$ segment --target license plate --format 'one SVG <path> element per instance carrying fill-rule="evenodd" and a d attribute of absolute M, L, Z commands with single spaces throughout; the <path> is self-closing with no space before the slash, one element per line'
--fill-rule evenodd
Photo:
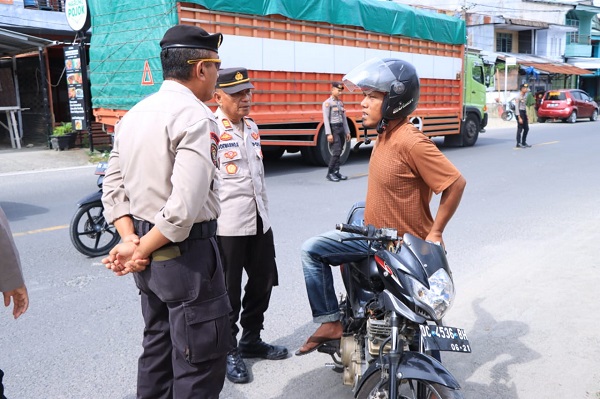
<path fill-rule="evenodd" d="M 470 353 L 471 350 L 467 335 L 463 329 L 445 326 L 425 325 L 420 325 L 421 333 L 424 340 L 426 350 L 431 350 L 448 351 Z"/>
<path fill-rule="evenodd" d="M 557 104 L 552 103 L 548 104 L 549 109 L 551 107 L 558 107 L 558 104 Z"/>

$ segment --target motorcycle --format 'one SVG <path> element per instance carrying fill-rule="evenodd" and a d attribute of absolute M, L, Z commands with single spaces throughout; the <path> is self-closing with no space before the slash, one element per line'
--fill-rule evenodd
<path fill-rule="evenodd" d="M 78 201 L 78 209 L 74 215 L 70 223 L 70 237 L 73 244 L 79 252 L 90 257 L 95 257 L 105 255 L 119 242 L 120 237 L 114 226 L 109 225 L 106 221 L 103 214 L 103 205 L 101 201 L 102 193 L 102 186 L 105 173 L 108 166 L 108 162 L 99 162 L 95 170 L 95 175 L 98 175 L 97 184 L 100 189 L 96 192 L 85 197 Z"/>
<path fill-rule="evenodd" d="M 444 326 L 442 319 L 451 306 L 455 295 L 451 272 L 443 248 L 439 245 L 425 241 L 407 233 L 399 238 L 396 229 L 386 228 L 376 229 L 372 226 L 363 226 L 364 203 L 357 203 L 352 207 L 346 224 L 338 224 L 336 229 L 355 234 L 345 240 L 367 240 L 372 251 L 365 261 L 340 265 L 340 269 L 346 292 L 340 301 L 341 320 L 345 330 L 340 341 L 330 341 L 320 346 L 317 350 L 331 356 L 333 364 L 328 365 L 343 375 L 343 383 L 352 387 L 355 398 L 366 399 L 384 398 L 395 399 L 464 399 L 458 382 L 439 360 L 439 351 L 471 353 L 471 347 L 464 329 Z"/>
<path fill-rule="evenodd" d="M 508 103 L 506 108 L 502 103 L 498 103 L 497 105 L 497 109 L 498 113 L 502 120 L 506 121 L 510 121 L 514 117 L 516 108 L 516 107 L 513 101 L 509 102 Z"/>

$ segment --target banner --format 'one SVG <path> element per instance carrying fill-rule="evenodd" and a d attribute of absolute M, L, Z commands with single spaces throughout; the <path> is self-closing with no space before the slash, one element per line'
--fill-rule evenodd
<path fill-rule="evenodd" d="M 88 130 L 89 121 L 87 119 L 87 114 L 86 109 L 88 102 L 87 96 L 88 90 L 86 89 L 88 84 L 85 61 L 84 47 L 77 43 L 76 45 L 65 47 L 64 51 L 65 55 L 65 73 L 67 82 L 69 103 L 73 130 L 79 131 L 84 130 Z"/>

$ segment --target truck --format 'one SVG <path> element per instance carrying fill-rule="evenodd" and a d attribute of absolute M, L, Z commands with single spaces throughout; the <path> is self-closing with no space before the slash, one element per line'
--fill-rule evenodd
<path fill-rule="evenodd" d="M 246 67 L 255 87 L 251 116 L 258 125 L 265 158 L 277 159 L 285 152 L 301 152 L 303 159 L 310 164 L 326 166 L 332 154 L 323 127 L 322 103 L 330 95 L 331 81 L 338 81 L 355 66 L 372 57 L 392 57 L 405 59 L 415 65 L 420 77 L 421 93 L 419 105 L 409 119 L 427 136 L 443 136 L 445 146 L 473 146 L 487 123 L 485 100 L 486 86 L 483 61 L 477 54 L 467 51 L 465 22 L 460 19 L 430 10 L 419 9 L 389 1 L 367 0 L 256 0 L 241 2 L 226 0 L 154 0 L 150 3 L 133 0 L 108 1 L 88 0 L 92 29 L 89 70 L 94 118 L 110 133 L 123 115 L 140 100 L 156 91 L 162 81 L 159 42 L 166 30 L 176 24 L 198 25 L 210 33 L 220 32 L 225 36 L 219 52 L 223 67 Z M 378 133 L 361 128 L 361 93 L 344 92 L 342 96 L 353 140 L 344 146 L 340 162 L 346 161 L 352 148 L 376 139 Z"/>

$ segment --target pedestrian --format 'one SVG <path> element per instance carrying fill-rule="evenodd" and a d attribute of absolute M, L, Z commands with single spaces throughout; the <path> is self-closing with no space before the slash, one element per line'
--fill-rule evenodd
<path fill-rule="evenodd" d="M 0 206 L 0 291 L 3 295 L 5 307 L 9 307 L 12 300 L 13 306 L 13 316 L 15 320 L 27 311 L 29 304 L 29 299 L 27 289 L 24 280 L 19 254 L 13 238 L 11 230 L 6 215 Z M 4 395 L 4 387 L 2 382 L 4 374 L 0 368 L 0 399 L 6 399 Z"/>
<path fill-rule="evenodd" d="M 518 125 L 516 138 L 517 142 L 516 147 L 519 148 L 528 148 L 532 146 L 527 143 L 527 137 L 529 129 L 529 123 L 527 113 L 527 102 L 529 86 L 525 83 L 520 85 L 520 92 L 516 99 L 517 104 L 516 108 L 517 118 Z"/>
<path fill-rule="evenodd" d="M 104 216 L 117 228 L 122 240 L 102 262 L 118 275 L 132 274 L 141 296 L 141 305 L 144 321 L 143 350 L 138 363 L 137 398 L 218 398 L 224 383 L 230 332 L 228 317 L 230 309 L 216 236 L 217 220 L 220 208 L 214 180 L 217 167 L 218 127 L 212 111 L 202 102 L 212 99 L 220 64 L 218 49 L 222 40 L 222 34 L 210 34 L 196 26 L 178 25 L 167 30 L 160 42 L 160 54 L 164 80 L 158 92 L 142 100 L 129 111 L 117 125 L 114 144 L 103 185 Z"/>
<path fill-rule="evenodd" d="M 399 235 L 410 233 L 420 238 L 443 245 L 442 233 L 459 205 L 466 182 L 460 172 L 439 150 L 433 142 L 408 121 L 408 117 L 417 107 L 420 90 L 419 79 L 413 66 L 404 60 L 390 58 L 382 59 L 375 58 L 360 65 L 344 77 L 344 84 L 351 90 L 362 89 L 364 96 L 361 105 L 363 112 L 363 125 L 367 128 L 376 128 L 379 134 L 370 158 L 365 211 L 365 223 L 380 228 L 385 227 L 397 229 Z M 313 321 L 320 324 L 317 330 L 295 354 L 302 355 L 312 352 L 326 342 L 339 339 L 343 333 L 338 302 L 334 288 L 331 266 L 364 258 L 370 249 L 364 240 L 340 240 L 355 236 L 349 233 L 333 230 L 309 239 L 302 246 L 302 263 L 309 302 L 312 310 Z M 433 193 L 442 194 L 436 217 L 432 217 L 429 203 Z"/>
<path fill-rule="evenodd" d="M 338 182 L 348 178 L 340 173 L 340 157 L 344 143 L 351 141 L 350 132 L 343 103 L 339 98 L 343 90 L 343 84 L 340 82 L 332 82 L 331 96 L 323 102 L 322 108 L 323 112 L 324 127 L 328 143 L 332 144 L 331 147 L 331 156 L 329 164 L 328 173 L 326 177 L 329 181 Z"/>
<path fill-rule="evenodd" d="M 247 69 L 239 67 L 220 70 L 214 98 L 218 106 L 215 115 L 218 121 L 220 138 L 218 157 L 220 165 L 218 175 L 221 212 L 218 221 L 217 236 L 223 259 L 227 289 L 232 310 L 230 314 L 231 338 L 232 349 L 227 356 L 227 378 L 233 383 L 245 383 L 250 381 L 247 368 L 242 358 L 260 358 L 274 360 L 284 359 L 289 355 L 286 348 L 265 343 L 260 337 L 264 324 L 264 314 L 268 307 L 273 286 L 278 285 L 278 281 L 273 234 L 270 223 L 262 153 L 258 127 L 248 115 L 251 109 L 253 85 L 250 81 Z M 247 279 L 242 300 L 242 276 L 245 269 Z M 238 318 L 243 331 L 238 344 Z"/>

